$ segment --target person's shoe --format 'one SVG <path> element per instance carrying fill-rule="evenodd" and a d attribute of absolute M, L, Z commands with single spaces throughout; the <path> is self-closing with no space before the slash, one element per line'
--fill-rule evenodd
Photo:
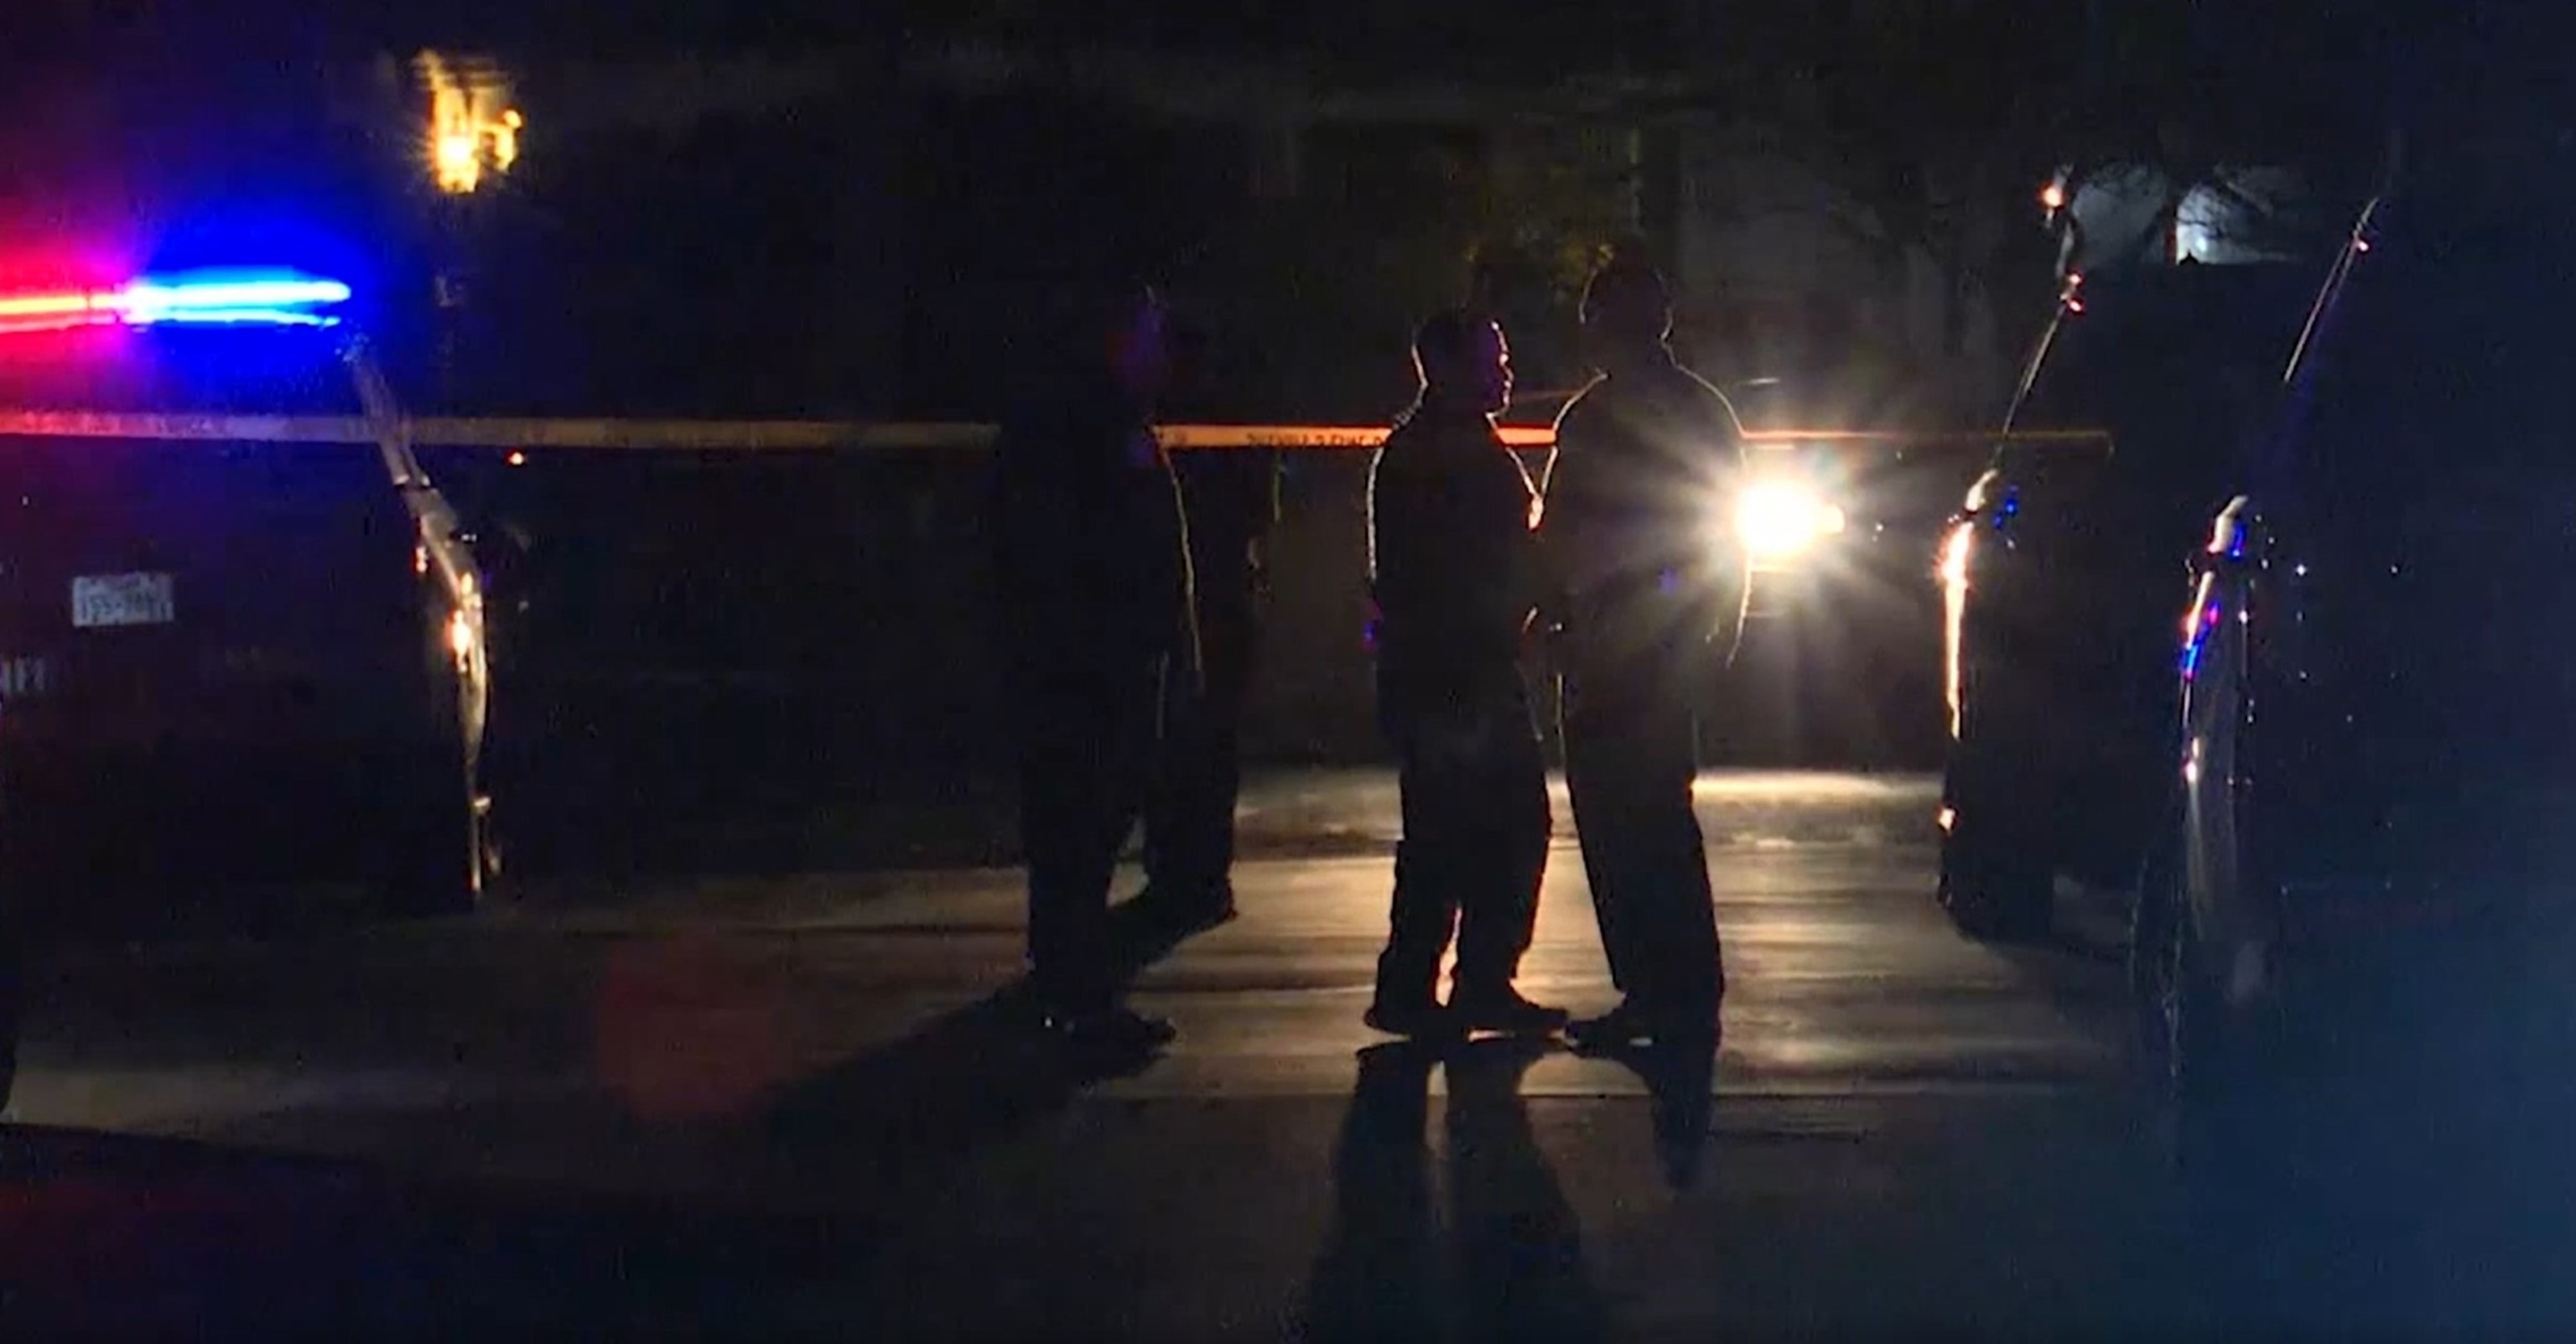
<path fill-rule="evenodd" d="M 1460 1030 L 1493 1032 L 1516 1035 L 1548 1034 L 1567 1026 L 1570 1015 L 1565 1009 L 1533 1003 L 1508 985 L 1493 989 L 1453 993 L 1450 1011 Z"/>
<path fill-rule="evenodd" d="M 1371 1029 L 1394 1036 L 1414 1038 L 1440 1038 L 1460 1034 L 1453 1015 L 1434 999 L 1394 1000 L 1381 997 L 1365 1011 L 1363 1021 Z"/>
<path fill-rule="evenodd" d="M 1636 1045 L 1662 1045 L 1714 1038 L 1718 1035 L 1718 1011 L 1715 1004 L 1688 1012 L 1671 1012 L 1667 1009 L 1645 1009 L 1631 1000 L 1597 1017 L 1585 1017 L 1566 1028 L 1566 1039 L 1586 1050 L 1618 1050 Z"/>
<path fill-rule="evenodd" d="M 1169 1022 L 1137 1013 L 1121 1005 L 1072 1011 L 1049 1011 L 1045 1026 L 1070 1046 L 1082 1050 L 1125 1051 L 1148 1051 L 1168 1045 L 1176 1039 L 1177 1031 Z"/>
<path fill-rule="evenodd" d="M 1650 1025 L 1646 1015 L 1625 1001 L 1605 1014 L 1571 1021 L 1566 1030 L 1567 1039 L 1579 1049 L 1589 1051 L 1611 1051 L 1633 1046 L 1650 1037 Z"/>

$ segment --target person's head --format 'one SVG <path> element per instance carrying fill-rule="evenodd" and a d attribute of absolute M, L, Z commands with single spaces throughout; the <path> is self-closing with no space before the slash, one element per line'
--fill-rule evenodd
<path fill-rule="evenodd" d="M 1087 286 L 1080 293 L 1077 319 L 1099 360 L 1121 389 L 1149 404 L 1163 392 L 1170 377 L 1171 354 L 1165 302 L 1154 286 L 1141 280 L 1121 279 Z"/>
<path fill-rule="evenodd" d="M 1586 341 L 1607 362 L 1625 362 L 1659 355 L 1666 350 L 1673 322 L 1671 297 L 1662 276 L 1650 266 L 1635 260 L 1614 260 L 1592 278 L 1582 300 L 1581 319 Z"/>
<path fill-rule="evenodd" d="M 1417 329 L 1412 350 L 1426 403 L 1470 409 L 1488 414 L 1501 412 L 1508 404 L 1513 386 L 1508 345 L 1499 326 L 1490 318 L 1460 307 L 1435 314 Z"/>

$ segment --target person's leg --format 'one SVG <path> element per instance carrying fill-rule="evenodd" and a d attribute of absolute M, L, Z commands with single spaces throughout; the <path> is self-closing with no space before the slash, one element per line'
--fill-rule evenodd
<path fill-rule="evenodd" d="M 1147 881 L 1146 894 L 1160 900 L 1184 883 L 1183 875 L 1190 864 L 1187 806 L 1196 789 L 1200 755 L 1198 724 L 1203 715 L 1201 688 L 1185 675 L 1166 675 L 1159 686 L 1158 727 L 1141 805 L 1142 859 Z"/>
<path fill-rule="evenodd" d="M 1165 698 L 1165 729 L 1145 807 L 1145 857 L 1149 892 L 1156 903 L 1190 918 L 1220 918 L 1230 912 L 1235 810 L 1239 793 L 1239 723 L 1248 675 L 1248 650 L 1244 616 L 1225 601 L 1209 603 L 1200 619 L 1205 681 L 1196 685 L 1177 677 Z"/>
<path fill-rule="evenodd" d="M 1446 790 L 1453 788 L 1421 731 L 1409 725 L 1397 734 L 1401 760 L 1399 783 L 1402 834 L 1398 839 L 1387 943 L 1377 962 L 1374 999 L 1366 1017 L 1372 1026 L 1406 1035 L 1432 1028 L 1439 1015 L 1438 974 L 1457 919 L 1453 826 Z"/>
<path fill-rule="evenodd" d="M 1121 1006 L 1108 919 L 1108 896 L 1120 849 L 1138 817 L 1152 764 L 1159 678 L 1151 664 L 1085 681 L 1075 694 L 1042 698 L 1046 721 L 1033 724 L 1027 738 L 1037 747 L 1024 762 L 1024 813 L 1029 834 L 1032 976 L 1051 1021 L 1074 1034 L 1122 1044 L 1156 1045 L 1170 1038 L 1169 1025 L 1127 1013 Z"/>
<path fill-rule="evenodd" d="M 1238 610 L 1221 618 L 1218 654 L 1211 658 L 1208 687 L 1205 756 L 1204 859 L 1205 873 L 1230 906 L 1231 902 L 1231 871 L 1235 857 L 1237 812 L 1241 789 L 1241 727 L 1258 650 L 1259 632 L 1248 598 Z"/>
<path fill-rule="evenodd" d="M 1692 793 L 1697 770 L 1691 707 L 1679 699 L 1667 699 L 1639 716 L 1644 729 L 1633 742 L 1639 808 L 1641 949 L 1653 958 L 1654 1012 L 1677 1026 L 1711 1025 L 1723 986 L 1722 956 L 1707 856 Z"/>
<path fill-rule="evenodd" d="M 1551 827 L 1544 758 L 1530 726 L 1526 702 L 1515 696 L 1509 705 L 1498 707 L 1491 753 L 1476 774 L 1474 815 L 1479 831 L 1471 851 L 1476 862 L 1461 898 L 1457 984 L 1451 1003 L 1468 1029 L 1552 1030 L 1567 1020 L 1564 1011 L 1531 1003 L 1514 988 L 1520 962 L 1531 944 Z"/>
<path fill-rule="evenodd" d="M 1697 758 L 1687 712 L 1676 721 L 1650 667 L 1631 663 L 1605 670 L 1568 716 L 1569 776 L 1583 776 L 1576 819 L 1610 897 L 1605 903 L 1597 885 L 1594 896 L 1622 1002 L 1609 1015 L 1573 1024 L 1570 1033 L 1580 1044 L 1607 1045 L 1668 1034 L 1675 1000 L 1692 999 L 1689 948 L 1670 948 L 1667 941 L 1691 936 L 1677 931 L 1675 912 L 1687 903 L 1674 889 L 1675 874 L 1698 860 L 1699 842 L 1691 790 Z M 1698 959 L 1713 966 L 1713 949 Z M 1703 863 L 1697 890 L 1706 891 Z"/>
<path fill-rule="evenodd" d="M 1158 1044 L 1172 1036 L 1168 1024 L 1136 1015 L 1123 1008 L 1124 978 L 1120 957 L 1108 934 L 1108 897 L 1122 850 L 1143 815 L 1156 768 L 1166 671 L 1158 661 L 1126 673 L 1108 692 L 1098 710 L 1104 733 L 1093 779 L 1097 808 L 1085 875 L 1101 930 L 1099 978 L 1108 985 L 1106 1034 Z"/>
<path fill-rule="evenodd" d="M 1625 763 L 1625 726 L 1608 677 L 1574 670 L 1565 679 L 1560 719 L 1570 801 L 1593 909 L 1613 985 L 1627 999 L 1639 999 L 1648 991 L 1644 981 L 1652 969 L 1637 953 L 1639 933 L 1631 907 L 1626 857 L 1633 845 L 1626 833 L 1632 829 Z"/>
<path fill-rule="evenodd" d="M 1050 687 L 1021 697 L 1020 766 L 1022 835 L 1028 881 L 1028 938 L 1032 985 L 1050 1012 L 1078 1014 L 1103 1010 L 1110 1004 L 1106 911 L 1108 871 L 1099 861 L 1100 836 L 1110 824 L 1101 790 L 1101 765 L 1106 747 L 1096 698 Z"/>

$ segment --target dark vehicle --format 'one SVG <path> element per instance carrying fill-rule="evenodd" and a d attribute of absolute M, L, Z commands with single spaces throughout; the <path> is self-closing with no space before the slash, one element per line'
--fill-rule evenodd
<path fill-rule="evenodd" d="M 2028 939 L 2048 932 L 2057 875 L 2120 890 L 2134 881 L 2135 842 L 2165 805 L 2176 702 L 2174 662 L 2185 562 L 2235 488 L 2233 465 L 2280 398 L 2278 388 L 2339 237 L 2352 218 L 2348 209 L 2317 238 L 2215 262 L 2107 246 L 2066 274 L 2064 298 L 2035 358 L 2014 430 L 2107 430 L 2107 441 L 2013 441 L 1972 487 L 1940 548 L 1950 740 L 1943 779 L 1939 897 L 1960 928 L 1976 936 Z M 2166 186 L 2151 181 L 2142 190 L 2161 199 Z"/>
<path fill-rule="evenodd" d="M 202 273 L 87 298 L 96 311 L 56 324 L 37 314 L 0 342 L 0 694 L 0 849 L 12 910 L 35 926 L 83 920 L 110 890 L 151 892 L 181 913 L 225 881 L 361 880 L 391 914 L 430 915 L 471 911 L 493 866 L 480 758 L 488 696 L 482 576 L 450 507 L 420 469 L 366 349 L 332 318 L 346 287 L 306 276 Z M 42 309 L 40 295 L 0 302 Z"/>
<path fill-rule="evenodd" d="M 1940 897 L 1962 928 L 1979 936 L 2028 937 L 2046 932 L 2057 872 L 2117 883 L 2121 874 L 2099 863 L 2105 842 L 2137 832 L 2159 800 L 2138 785 L 2163 749 L 2174 705 L 2172 666 L 2181 551 L 2205 535 L 2250 410 L 2277 381 L 2316 283 L 2315 268 L 2186 266 L 2091 281 L 2083 309 L 2060 329 L 2022 428 L 2107 428 L 2107 444 L 2040 442 L 2008 447 L 1973 488 L 1941 551 L 1952 737 L 1944 779 Z"/>
<path fill-rule="evenodd" d="M 2002 747 L 1981 737 L 1998 720 L 2060 741 L 2117 741 L 2101 757 L 2109 788 L 2134 802 L 2116 826 L 2090 838 L 2104 867 L 2140 873 L 2131 970 L 2148 1054 L 2182 1098 L 2242 1063 L 2249 1029 L 2338 934 L 2393 901 L 2461 917 L 2536 914 L 2569 870 L 2562 835 L 2567 801 L 2576 796 L 2576 679 L 2550 635 L 2576 616 L 2576 467 L 2563 426 L 2576 352 L 2560 328 L 2575 282 L 2563 195 L 2494 165 L 2412 167 L 2396 188 L 2370 201 L 2338 249 L 2317 266 L 2308 302 L 2260 320 L 2286 334 L 2279 394 L 2238 429 L 2212 418 L 2203 455 L 2172 477 L 2167 510 L 2096 523 L 2095 546 L 2121 584 L 2053 590 L 2034 527 L 2048 512 L 2034 492 L 2013 511 L 2009 471 L 1989 479 L 1961 527 L 1972 536 L 1962 649 L 1968 671 L 1944 865 L 1955 905 L 1970 885 L 2045 871 L 2048 837 L 2022 832 L 1998 845 L 1994 808 L 2045 783 L 2015 773 Z M 2047 633 L 2055 649 L 2091 630 L 2163 628 L 2109 656 L 2069 654 L 2054 670 L 2116 671 L 2135 703 L 2113 706 L 2008 660 Z M 2119 614 L 2051 630 L 2087 601 Z M 2568 167 L 2564 136 L 2538 174 L 2560 181 Z"/>

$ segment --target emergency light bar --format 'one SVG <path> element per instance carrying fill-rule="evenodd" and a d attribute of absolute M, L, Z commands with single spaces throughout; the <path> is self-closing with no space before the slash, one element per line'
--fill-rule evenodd
<path fill-rule="evenodd" d="M 291 270 L 263 268 L 193 270 L 142 277 L 118 289 L 0 295 L 0 334 L 68 330 L 104 325 L 219 324 L 229 325 L 330 326 L 339 319 L 328 311 L 352 297 L 347 284 Z"/>

